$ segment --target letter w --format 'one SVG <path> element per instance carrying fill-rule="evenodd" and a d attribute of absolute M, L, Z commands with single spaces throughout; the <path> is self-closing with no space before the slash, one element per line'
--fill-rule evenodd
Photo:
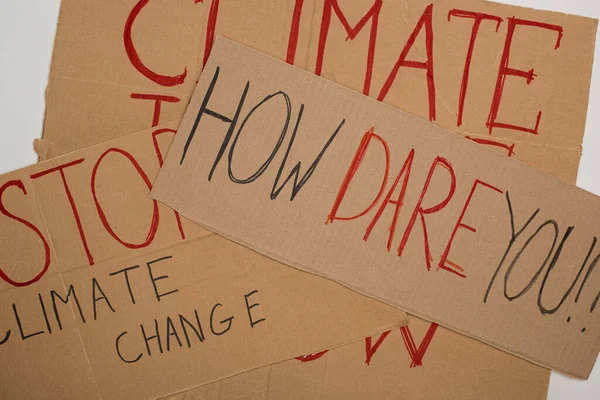
<path fill-rule="evenodd" d="M 311 177 L 318 165 L 321 159 L 345 123 L 345 119 L 341 121 L 341 122 L 329 139 L 321 151 L 305 173 L 300 179 L 301 162 L 299 161 L 292 169 L 290 173 L 280 185 L 279 182 L 295 140 L 296 136 L 302 117 L 304 109 L 304 104 L 302 104 L 298 115 L 298 119 L 293 131 L 289 144 L 277 174 L 271 193 L 270 198 L 274 201 L 286 185 L 292 178 L 294 179 L 290 201 L 293 201 L 296 196 L 305 184 Z"/>

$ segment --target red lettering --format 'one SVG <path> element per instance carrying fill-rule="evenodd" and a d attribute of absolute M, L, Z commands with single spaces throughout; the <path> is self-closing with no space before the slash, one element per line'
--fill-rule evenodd
<path fill-rule="evenodd" d="M 5 183 L 0 189 L 0 213 L 24 225 L 36 233 L 42 242 L 44 249 L 45 258 L 44 265 L 40 273 L 39 273 L 33 278 L 24 282 L 18 282 L 10 278 L 0 266 L 0 278 L 11 285 L 17 287 L 22 287 L 30 285 L 38 281 L 46 273 L 49 268 L 51 260 L 50 255 L 50 248 L 47 241 L 39 229 L 30 222 L 11 213 L 6 209 L 2 201 L 3 193 L 10 187 L 15 186 L 21 190 L 24 195 L 28 195 L 23 183 L 21 180 L 13 180 Z M 8 333 L 4 341 L 8 340 Z"/>
<path fill-rule="evenodd" d="M 152 133 L 152 137 L 153 143 L 160 167 L 162 167 L 164 163 L 164 157 L 160 148 L 157 137 L 165 133 L 169 133 L 176 134 L 176 130 L 171 129 L 167 128 L 166 128 L 156 130 Z"/>
<path fill-rule="evenodd" d="M 372 230 L 378 221 L 385 209 L 390 203 L 395 205 L 394 215 L 389 230 L 389 234 L 387 246 L 387 250 L 390 251 L 397 223 L 397 219 L 401 208 L 402 207 L 411 171 L 415 153 L 414 149 L 411 149 L 401 169 L 378 211 L 367 229 L 363 239 L 366 242 Z M 397 200 L 390 200 L 402 176 L 405 176 Z"/>
<path fill-rule="evenodd" d="M 456 188 L 456 178 L 452 167 L 449 161 L 441 157 L 437 157 L 434 161 L 430 169 L 422 191 L 405 231 L 398 249 L 398 255 L 401 256 L 405 247 L 418 215 L 420 217 L 423 229 L 425 254 L 428 271 L 431 269 L 432 258 L 429 246 L 426 224 L 425 219 L 425 215 L 436 213 L 445 207 L 454 195 Z M 425 209 L 422 206 L 423 200 L 428 190 L 430 182 L 438 165 L 444 168 L 450 173 L 450 188 L 448 194 L 444 200 L 436 205 Z"/>
<path fill-rule="evenodd" d="M 294 65 L 299 35 L 300 22 L 304 1 L 305 0 L 295 0 L 295 4 L 293 14 L 288 43 L 288 47 L 287 51 L 286 62 Z"/>
<path fill-rule="evenodd" d="M 175 130 L 167 128 L 163 128 L 155 131 L 152 134 L 153 143 L 160 167 L 162 167 L 164 163 L 164 158 L 159 146 L 157 138 L 160 134 L 169 133 L 176 134 Z M 182 239 L 185 240 L 186 236 L 184 231 L 181 219 L 179 212 L 173 211 L 175 216 L 176 222 Z"/>
<path fill-rule="evenodd" d="M 152 125 L 153 127 L 159 125 L 160 121 L 161 108 L 162 102 L 178 103 L 180 100 L 179 98 L 171 96 L 151 94 L 144 94 L 132 93 L 131 96 L 132 99 L 150 100 L 154 100 L 154 109 L 153 120 Z"/>
<path fill-rule="evenodd" d="M 307 362 L 314 361 L 324 356 L 329 350 L 324 350 L 324 351 L 303 356 L 295 357 L 295 359 L 304 363 Z"/>
<path fill-rule="evenodd" d="M 88 245 L 87 241 L 77 207 L 67 182 L 64 169 L 84 162 L 84 159 L 82 158 L 38 173 L 31 175 L 31 179 L 36 179 L 50 174 L 54 172 L 59 171 L 68 200 L 75 220 L 79 235 L 87 257 L 89 265 L 94 265 L 94 260 Z"/>
<path fill-rule="evenodd" d="M 371 128 L 363 137 L 342 183 L 339 190 L 331 211 L 325 223 L 333 222 L 335 220 L 354 220 L 366 214 L 372 209 L 382 196 L 387 182 L 389 170 L 390 158 L 390 154 L 389 147 L 386 141 L 374 133 L 374 128 Z M 337 214 L 340 206 L 345 196 L 349 186 L 361 164 L 368 149 L 372 139 L 379 141 L 383 147 L 385 154 L 385 172 L 380 189 L 376 197 L 368 207 L 357 215 L 350 217 L 338 217 Z"/>
<path fill-rule="evenodd" d="M 501 128 L 521 131 L 537 135 L 541 118 L 541 111 L 539 111 L 534 128 L 529 128 L 522 126 L 507 123 L 497 122 L 497 118 L 502 97 L 505 81 L 507 76 L 512 76 L 524 78 L 529 86 L 535 76 L 533 68 L 528 71 L 513 69 L 508 66 L 511 47 L 515 29 L 518 25 L 536 27 L 557 32 L 557 40 L 555 45 L 555 49 L 559 48 L 564 29 L 561 26 L 514 18 L 508 18 L 507 34 L 494 93 L 489 116 L 486 125 L 491 135 L 494 128 Z"/>
<path fill-rule="evenodd" d="M 143 75 L 154 82 L 162 86 L 170 87 L 183 84 L 187 75 L 187 67 L 184 67 L 183 73 L 174 76 L 162 75 L 153 71 L 143 63 L 138 54 L 132 39 L 132 30 L 133 24 L 140 13 L 151 0 L 140 0 L 133 8 L 126 21 L 123 36 L 125 50 L 132 65 Z M 195 0 L 196 4 L 201 0 Z"/>
<path fill-rule="evenodd" d="M 449 22 L 452 16 L 463 18 L 471 18 L 474 20 L 471 33 L 470 41 L 466 57 L 463 73 L 459 97 L 458 108 L 457 126 L 461 126 L 463 121 L 463 113 L 469 77 L 470 69 L 475 43 L 481 23 L 482 21 L 487 20 L 496 21 L 496 32 L 497 32 L 503 19 L 499 17 L 487 14 L 461 10 L 454 9 L 449 11 L 448 16 L 448 20 Z"/>
<path fill-rule="evenodd" d="M 466 211 L 469 206 L 476 189 L 480 185 L 481 185 L 502 194 L 503 191 L 483 181 L 476 179 L 469 194 L 455 226 L 439 263 L 439 269 L 443 269 L 453 273 L 465 279 L 464 269 L 457 264 L 447 259 L 454 239 L 458 229 L 463 228 L 475 233 L 476 229 L 473 227 L 464 223 L 463 221 Z"/>
<path fill-rule="evenodd" d="M 365 338 L 366 353 L 366 357 L 365 364 L 370 365 L 371 360 L 374 355 L 377 351 L 380 346 L 386 338 L 390 333 L 392 331 L 387 331 L 380 335 L 380 336 L 374 345 L 370 344 L 372 343 L 372 338 L 370 337 Z"/>
<path fill-rule="evenodd" d="M 422 366 L 422 360 L 438 327 L 438 324 L 432 322 L 429 328 L 422 340 L 418 348 L 417 348 L 410 330 L 408 326 L 401 327 L 400 329 L 404 342 L 406 348 L 411 358 L 410 368 L 418 366 Z"/>
<path fill-rule="evenodd" d="M 509 145 L 496 141 L 482 138 L 478 138 L 469 136 L 464 136 L 468 139 L 474 141 L 474 142 L 479 144 L 486 145 L 494 147 L 498 147 L 506 150 L 507 152 L 507 157 L 511 157 L 516 153 L 514 152 L 515 144 L 513 143 Z"/>
<path fill-rule="evenodd" d="M 104 212 L 98 200 L 96 188 L 96 178 L 99 166 L 103 159 L 109 154 L 114 152 L 125 156 L 131 163 L 142 178 L 149 190 L 153 187 L 148 177 L 136 160 L 131 154 L 121 149 L 115 148 L 109 148 L 100 156 L 93 169 L 91 179 L 91 189 L 96 207 L 100 218 L 103 225 L 109 234 L 116 240 L 124 246 L 131 249 L 137 249 L 146 247 L 152 242 L 157 232 L 159 221 L 159 215 L 158 202 L 153 199 L 154 210 L 151 225 L 147 236 L 144 242 L 140 244 L 129 243 L 119 238 L 110 225 Z"/>
<path fill-rule="evenodd" d="M 383 0 L 375 0 L 371 8 L 355 26 L 351 27 L 346 17 L 340 7 L 337 0 L 325 0 L 323 11 L 319 38 L 317 58 L 315 70 L 315 74 L 320 76 L 322 72 L 324 54 L 330 26 L 332 10 L 334 11 L 337 17 L 342 24 L 345 30 L 348 35 L 347 40 L 353 40 L 363 28 L 370 19 L 371 21 L 371 26 L 369 44 L 367 55 L 367 64 L 363 90 L 364 95 L 369 95 L 370 87 L 372 78 L 378 22 Z"/>
<path fill-rule="evenodd" d="M 398 73 L 400 67 L 406 67 L 426 70 L 429 105 L 429 120 L 434 121 L 436 117 L 434 71 L 433 54 L 433 29 L 432 16 L 433 4 L 430 4 L 425 10 L 414 29 L 404 47 L 397 61 L 389 75 L 380 92 L 378 98 L 379 101 L 383 102 L 387 95 Z M 411 61 L 407 61 L 406 58 L 423 27 L 425 26 L 427 62 Z"/>
<path fill-rule="evenodd" d="M 210 7 L 207 25 L 205 37 L 205 46 L 203 60 L 203 69 L 206 64 L 210 55 L 212 48 L 218 15 L 219 5 L 220 0 L 212 0 L 211 7 Z M 203 3 L 204 0 L 195 0 L 195 3 Z"/>
<path fill-rule="evenodd" d="M 434 323 L 431 323 L 419 346 L 417 347 L 409 327 L 407 326 L 401 327 L 400 330 L 405 346 L 411 359 L 410 369 L 417 366 L 422 366 L 422 360 L 438 328 L 438 324 Z M 366 355 L 365 364 L 370 365 L 373 357 L 379 348 L 392 331 L 388 331 L 383 333 L 382 333 L 374 344 L 372 344 L 372 337 L 365 338 L 365 353 Z M 321 352 L 299 357 L 295 357 L 295 359 L 304 362 L 310 362 L 322 357 L 330 350 L 326 350 Z"/>

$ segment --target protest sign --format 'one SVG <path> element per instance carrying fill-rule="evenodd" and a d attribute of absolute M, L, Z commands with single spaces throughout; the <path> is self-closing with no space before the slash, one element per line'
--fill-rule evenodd
<path fill-rule="evenodd" d="M 396 109 L 226 39 L 219 37 L 151 195 L 196 222 L 284 263 L 337 281 L 348 287 L 532 361 L 586 379 L 598 355 L 600 321 L 594 311 L 600 297 L 595 266 L 598 261 L 595 217 L 600 211 L 600 198 Z"/>
<path fill-rule="evenodd" d="M 298 66 L 316 73 L 322 24 L 328 25 L 322 57 L 321 75 L 359 91 L 363 91 L 371 32 L 376 30 L 375 53 L 370 96 L 377 96 L 426 9 L 431 5 L 435 86 L 437 98 L 435 122 L 572 183 L 576 176 L 584 125 L 596 24 L 592 19 L 481 1 L 439 1 L 435 2 L 387 0 L 370 14 L 374 0 L 310 0 L 266 1 L 215 0 L 170 2 L 158 0 L 131 0 L 96 3 L 62 0 L 51 74 L 46 94 L 47 105 L 44 134 L 36 149 L 41 158 L 45 159 L 181 117 L 200 73 L 214 35 L 220 34 L 284 60 L 288 59 Z M 509 56 L 516 69 L 533 70 L 536 78 L 529 82 L 521 77 L 507 76 L 499 112 L 517 124 L 532 126 L 541 110 L 539 136 L 516 131 L 497 129 L 490 136 L 486 125 L 500 70 L 500 62 L 508 37 L 508 20 L 512 18 L 563 27 L 560 47 L 555 49 L 557 32 L 536 26 L 514 25 Z M 383 101 L 409 109 L 424 118 L 429 118 L 426 71 L 416 68 L 399 68 L 396 82 Z M 509 388 L 516 381 L 506 378 L 515 367 L 508 357 L 497 360 L 489 374 Z M 534 388 L 537 381 L 548 382 L 549 372 L 521 362 L 518 367 Z M 436 347 L 426 354 L 432 366 L 456 371 L 442 347 Z M 407 58 L 423 62 L 427 60 L 424 24 Z M 187 73 L 180 83 L 170 87 L 150 79 L 147 75 L 181 76 L 185 68 Z M 471 354 L 477 354 L 478 343 L 463 340 L 458 334 L 448 333 Z M 433 380 L 421 386 L 424 393 L 434 387 Z M 462 125 L 456 127 L 462 97 Z M 555 120 L 565 122 L 565 129 L 555 129 Z M 532 393 L 520 398 L 546 398 Z M 290 382 L 296 373 L 288 369 Z M 467 70 L 468 85 L 462 85 Z M 356 31 L 350 41 L 348 30 Z M 466 389 L 456 383 L 455 390 Z M 471 62 L 466 69 L 469 53 Z"/>
<path fill-rule="evenodd" d="M 337 284 L 285 266 L 198 227 L 148 197 L 149 190 L 179 121 L 85 149 L 0 176 L 0 304 L 0 352 L 2 359 L 0 393 L 1 398 L 157 398 L 300 355 L 346 344 L 405 324 L 405 313 L 353 292 Z"/>
<path fill-rule="evenodd" d="M 335 349 L 297 358 L 258 369 L 181 393 L 169 396 L 167 400 L 247 400 L 270 399 L 302 400 L 309 399 L 395 399 L 402 398 L 418 400 L 443 399 L 487 400 L 522 399 L 546 399 L 548 390 L 548 370 L 542 368 L 482 343 L 411 316 L 407 326 Z"/>
<path fill-rule="evenodd" d="M 54 153 L 73 150 L 149 127 L 151 122 L 180 118 L 207 58 L 215 35 L 221 35 L 325 77 L 471 138 L 478 142 L 572 182 L 576 176 L 585 123 L 597 20 L 476 0 L 407 1 L 403 0 L 292 0 L 273 2 L 269 0 L 217 0 L 168 2 L 163 0 L 132 0 L 97 3 L 63 0 L 61 8 L 47 97 L 47 109 L 44 130 L 45 150 L 55 147 Z"/>

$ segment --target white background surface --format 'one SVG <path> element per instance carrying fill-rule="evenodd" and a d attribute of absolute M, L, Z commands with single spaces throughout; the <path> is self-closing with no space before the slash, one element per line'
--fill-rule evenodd
<path fill-rule="evenodd" d="M 37 161 L 32 145 L 33 139 L 41 135 L 44 112 L 44 92 L 47 81 L 60 0 L 0 0 L 0 173 L 24 167 Z M 594 65 L 589 107 L 581 161 L 577 185 L 600 196 L 600 36 L 596 41 L 596 61 Z M 553 372 L 550 383 L 549 400 L 567 399 L 600 400 L 600 359 L 589 380 L 585 381 L 573 380 Z M 501 0 L 505 3 L 600 18 L 600 0 Z"/>

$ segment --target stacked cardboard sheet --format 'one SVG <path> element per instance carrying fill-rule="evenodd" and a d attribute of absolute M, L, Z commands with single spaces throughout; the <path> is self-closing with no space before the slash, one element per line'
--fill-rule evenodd
<path fill-rule="evenodd" d="M 573 187 L 581 152 L 597 20 L 472 0 L 437 1 L 349 1 L 327 0 L 263 1 L 209 0 L 176 3 L 136 0 L 97 3 L 63 0 L 48 88 L 44 135 L 35 145 L 42 163 L 0 177 L 2 268 L 1 272 L 0 349 L 10 361 L 2 366 L 1 397 L 262 399 L 351 398 L 546 398 L 550 368 L 584 380 L 589 375 L 599 351 L 596 226 L 600 199 Z"/>

